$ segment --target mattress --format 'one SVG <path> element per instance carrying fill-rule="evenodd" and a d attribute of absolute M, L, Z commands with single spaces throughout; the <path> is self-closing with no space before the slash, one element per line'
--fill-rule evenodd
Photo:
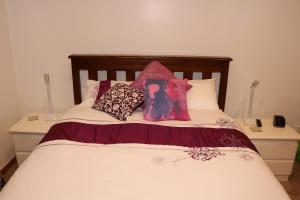
<path fill-rule="evenodd" d="M 211 200 L 228 199 L 261 200 L 265 199 L 280 200 L 289 199 L 287 194 L 257 152 L 254 146 L 234 120 L 221 111 L 201 110 L 189 110 L 192 121 L 168 121 L 154 122 L 144 121 L 142 112 L 134 112 L 126 122 L 120 122 L 107 115 L 84 106 L 74 106 L 60 119 L 59 123 L 52 127 L 41 143 L 15 173 L 0 194 L 0 200 L 15 200 L 26 199 L 34 200 L 87 199 L 91 200 L 105 199 L 110 200 L 121 199 L 136 200 L 171 199 L 175 200 L 184 199 L 207 199 Z"/>

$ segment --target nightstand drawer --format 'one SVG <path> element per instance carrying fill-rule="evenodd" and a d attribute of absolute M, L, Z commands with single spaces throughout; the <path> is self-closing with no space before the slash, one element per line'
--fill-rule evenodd
<path fill-rule="evenodd" d="M 30 154 L 32 152 L 16 152 L 16 156 L 17 160 L 19 166 L 23 163 Z"/>
<path fill-rule="evenodd" d="M 14 139 L 15 149 L 17 152 L 20 151 L 30 152 L 34 150 L 34 149 L 38 144 L 40 142 L 44 135 L 42 134 L 30 134 L 26 133 L 26 134 L 19 133 L 15 133 L 14 135 Z"/>
<path fill-rule="evenodd" d="M 254 143 L 263 159 L 266 160 L 294 160 L 297 149 L 298 143 L 295 141 L 288 141 L 280 140 L 282 141 L 274 140 L 252 140 L 253 144 Z"/>
<path fill-rule="evenodd" d="M 266 163 L 272 171 L 274 175 L 290 175 L 292 172 L 293 167 L 294 163 L 294 161 L 292 160 L 265 160 Z"/>

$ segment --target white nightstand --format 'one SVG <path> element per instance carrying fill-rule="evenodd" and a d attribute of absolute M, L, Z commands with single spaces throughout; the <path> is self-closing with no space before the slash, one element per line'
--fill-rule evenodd
<path fill-rule="evenodd" d="M 46 116 L 46 114 L 40 113 L 32 113 L 27 115 L 9 129 L 10 132 L 13 136 L 15 149 L 16 153 L 16 157 L 19 165 L 26 159 L 38 144 L 51 127 L 53 125 L 57 122 L 55 121 L 47 121 L 45 120 Z M 31 121 L 28 120 L 28 117 L 33 115 L 37 115 L 39 116 L 39 120 Z"/>
<path fill-rule="evenodd" d="M 287 125 L 283 128 L 277 128 L 273 126 L 273 119 L 262 119 L 262 128 L 263 132 L 252 132 L 249 127 L 245 125 L 242 119 L 235 120 L 240 124 L 245 133 L 251 140 L 254 144 L 258 150 L 260 154 L 266 163 L 270 168 L 276 177 L 281 181 L 287 181 L 292 172 L 293 167 L 298 145 L 298 140 L 300 140 L 300 135 L 290 127 Z"/>

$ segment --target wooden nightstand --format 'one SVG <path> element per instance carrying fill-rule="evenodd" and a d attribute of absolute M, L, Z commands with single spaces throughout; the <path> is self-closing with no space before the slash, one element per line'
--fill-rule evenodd
<path fill-rule="evenodd" d="M 277 128 L 273 126 L 273 119 L 262 119 L 262 128 L 263 132 L 252 132 L 249 127 L 245 125 L 242 119 L 237 119 L 237 121 L 246 134 L 256 146 L 260 154 L 266 163 L 270 168 L 276 177 L 281 181 L 288 181 L 289 176 L 291 175 L 294 164 L 295 157 L 297 150 L 298 144 L 298 140 L 300 140 L 300 135 L 289 126 L 287 125 L 283 128 Z"/>
<path fill-rule="evenodd" d="M 28 157 L 51 127 L 53 125 L 57 122 L 55 121 L 47 121 L 45 120 L 46 116 L 46 114 L 40 113 L 33 113 L 27 115 L 9 129 L 10 132 L 13 136 L 15 149 L 16 153 L 16 157 L 19 165 Z M 38 115 L 39 119 L 34 121 L 30 121 L 29 122 L 28 117 L 34 115 Z"/>

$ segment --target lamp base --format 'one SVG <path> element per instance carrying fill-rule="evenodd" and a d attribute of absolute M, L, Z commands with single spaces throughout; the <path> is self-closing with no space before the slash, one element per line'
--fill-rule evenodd
<path fill-rule="evenodd" d="M 250 126 L 256 126 L 256 120 L 254 119 L 248 118 L 244 118 L 243 121 L 245 125 Z"/>
<path fill-rule="evenodd" d="M 59 119 L 58 114 L 54 113 L 50 113 L 46 114 L 45 120 L 48 121 L 57 121 Z"/>
<path fill-rule="evenodd" d="M 254 126 L 250 126 L 250 130 L 253 132 L 263 132 L 263 131 L 261 127 Z"/>

